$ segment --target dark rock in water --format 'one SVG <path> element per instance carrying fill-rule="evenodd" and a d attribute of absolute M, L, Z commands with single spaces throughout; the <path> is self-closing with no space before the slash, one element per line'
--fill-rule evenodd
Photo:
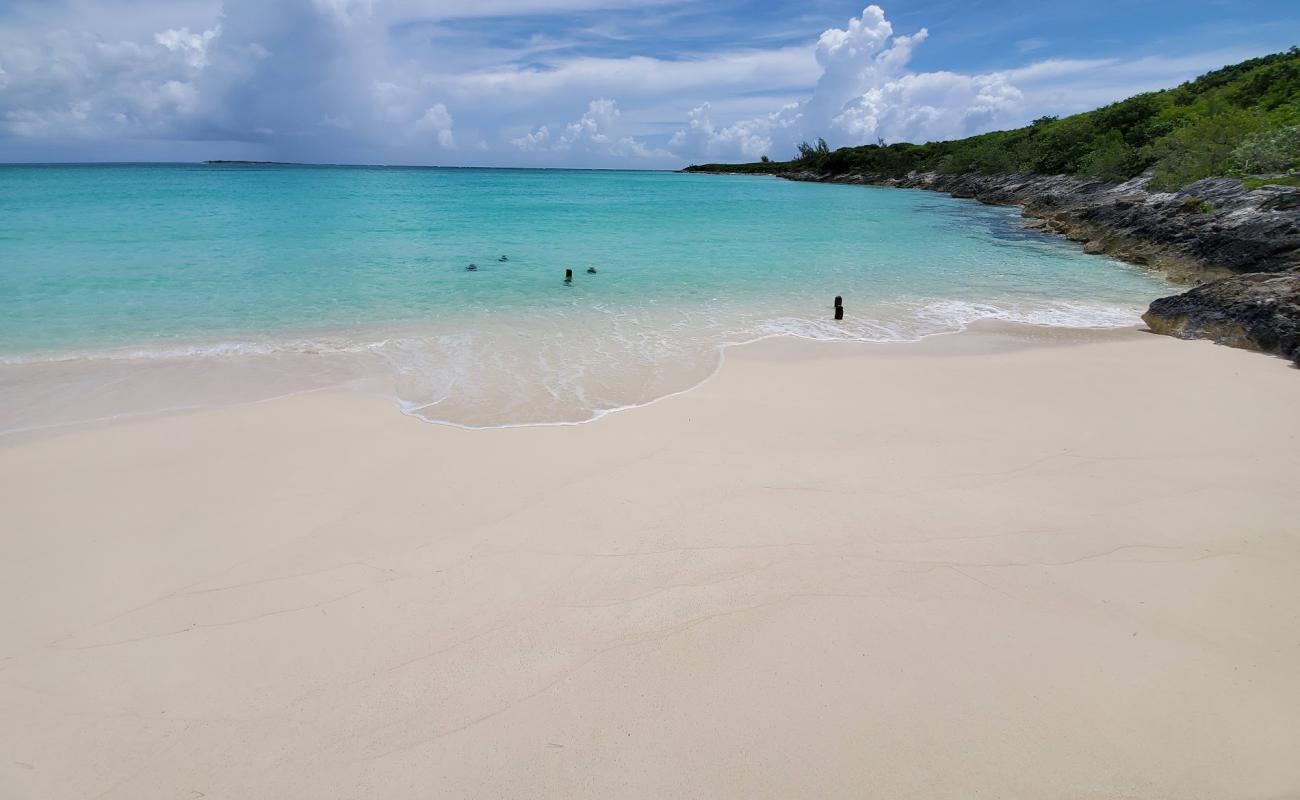
<path fill-rule="evenodd" d="M 1208 338 L 1233 346 L 1250 348 L 1283 355 L 1300 364 L 1300 271 L 1280 274 L 1256 273 L 1233 276 L 1201 285 L 1182 294 L 1155 300 L 1143 318 L 1153 331 L 1183 338 Z"/>

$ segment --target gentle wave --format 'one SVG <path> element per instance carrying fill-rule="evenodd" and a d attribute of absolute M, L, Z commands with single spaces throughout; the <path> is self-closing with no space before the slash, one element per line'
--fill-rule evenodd
<path fill-rule="evenodd" d="M 338 338 L 319 338 L 315 339 L 267 340 L 223 340 L 215 342 L 85 349 L 62 351 L 0 355 L 0 365 L 8 366 L 61 363 L 81 361 L 119 361 L 221 358 L 243 356 L 267 356 L 284 354 L 317 355 L 360 353 L 374 351 L 389 344 L 389 339 L 359 342 Z"/>
<path fill-rule="evenodd" d="M 794 317 L 781 317 L 762 322 L 761 329 L 764 334 L 790 335 L 808 339 L 832 341 L 846 340 L 878 343 L 918 341 L 928 336 L 959 332 L 976 322 L 990 320 L 1039 326 L 1088 329 L 1128 327 L 1140 323 L 1140 312 L 1133 308 L 1065 301 L 1030 307 L 1017 307 L 957 300 L 935 300 L 909 305 L 912 315 L 910 319 L 887 321 L 876 319 L 834 321 L 829 319 L 814 320 Z"/>
<path fill-rule="evenodd" d="M 1088 328 L 1126 327 L 1141 322 L 1138 309 L 1061 300 L 1039 306 L 1018 307 L 957 300 L 935 300 L 896 306 L 910 312 L 910 318 L 848 318 L 842 321 L 785 316 L 763 319 L 754 324 L 755 337 L 783 334 L 818 340 L 855 340 L 867 342 L 914 342 L 926 336 L 959 331 L 975 321 L 992 320 L 1051 327 Z M 468 346 L 473 334 L 467 331 L 461 336 L 392 335 L 358 341 L 344 333 L 311 338 L 267 339 L 239 339 L 159 345 L 0 355 L 0 367 L 90 361 L 131 361 L 180 360 L 289 355 L 324 356 L 389 352 L 397 369 L 402 357 L 435 339 L 458 348 Z M 680 320 L 664 331 L 647 329 L 636 332 L 642 344 L 667 352 L 672 349 L 663 345 L 675 334 L 680 334 L 689 323 Z M 627 333 L 615 330 L 612 335 L 626 345 Z M 631 318 L 632 325 L 642 322 Z"/>

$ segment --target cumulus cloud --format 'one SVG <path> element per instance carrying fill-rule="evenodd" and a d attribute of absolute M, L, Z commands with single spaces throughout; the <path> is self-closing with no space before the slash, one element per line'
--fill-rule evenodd
<path fill-rule="evenodd" d="M 589 157 L 593 165 L 609 158 L 648 158 L 668 156 L 666 152 L 652 148 L 631 136 L 620 135 L 621 113 L 615 101 L 607 99 L 598 99 L 590 102 L 585 113 L 577 120 L 562 127 L 555 133 L 545 124 L 519 137 L 512 139 L 511 143 L 520 150 L 535 153 L 552 153 L 577 154 Z"/>
<path fill-rule="evenodd" d="M 740 121 L 724 127 L 716 127 L 711 118 L 711 104 L 706 103 L 688 112 L 688 127 L 675 132 L 667 145 L 670 151 L 690 157 L 702 157 L 706 160 L 736 158 L 754 160 L 773 151 L 774 136 L 784 141 L 791 139 L 789 131 L 799 121 L 798 104 L 792 104 L 766 116 Z"/>
<path fill-rule="evenodd" d="M 453 131 L 453 118 L 444 104 L 438 103 L 428 108 L 415 124 L 416 129 L 423 132 L 435 134 L 440 145 L 444 148 L 451 148 L 455 146 Z"/>
<path fill-rule="evenodd" d="M 780 157 L 791 154 L 798 142 L 824 137 L 834 146 L 870 142 L 876 139 L 913 140 L 954 138 L 973 134 L 1013 120 L 1022 112 L 1023 95 L 1004 74 L 965 75 L 951 72 L 912 73 L 907 69 L 914 50 L 929 37 L 926 28 L 910 35 L 896 35 L 882 8 L 872 4 L 843 28 L 823 31 L 815 46 L 816 60 L 822 71 L 810 97 L 767 114 L 716 128 L 710 120 L 708 104 L 695 108 L 688 117 L 688 127 L 678 131 L 669 142 L 672 151 L 688 158 L 751 158 L 770 153 Z"/>

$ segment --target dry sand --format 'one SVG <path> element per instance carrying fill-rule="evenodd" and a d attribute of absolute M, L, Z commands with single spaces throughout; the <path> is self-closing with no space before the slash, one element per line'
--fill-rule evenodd
<path fill-rule="evenodd" d="M 692 392 L 582 426 L 470 432 L 416 422 L 377 398 L 334 392 L 0 441 L 0 798 L 369 798 L 492 797 L 1272 798 L 1300 796 L 1300 376 L 1279 359 L 1139 333 L 1051 334 L 1028 330 L 940 337 L 912 347 L 769 342 L 732 350 L 719 376 Z"/>

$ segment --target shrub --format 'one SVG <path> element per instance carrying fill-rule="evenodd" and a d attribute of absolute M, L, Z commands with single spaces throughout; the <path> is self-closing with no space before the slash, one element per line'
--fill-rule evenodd
<path fill-rule="evenodd" d="M 1179 208 L 1179 213 L 1192 214 L 1202 214 L 1212 212 L 1215 208 L 1213 204 L 1198 196 L 1194 195 L 1186 197 Z"/>
<path fill-rule="evenodd" d="M 1264 131 L 1248 136 L 1231 154 L 1232 163 L 1240 173 L 1249 175 L 1267 172 L 1283 172 L 1293 168 L 1300 168 L 1300 124 Z"/>
<path fill-rule="evenodd" d="M 1300 187 L 1300 177 L 1292 176 L 1284 176 L 1286 177 L 1264 178 L 1249 178 L 1243 181 L 1243 186 L 1248 192 L 1266 186 L 1277 186 Z"/>

